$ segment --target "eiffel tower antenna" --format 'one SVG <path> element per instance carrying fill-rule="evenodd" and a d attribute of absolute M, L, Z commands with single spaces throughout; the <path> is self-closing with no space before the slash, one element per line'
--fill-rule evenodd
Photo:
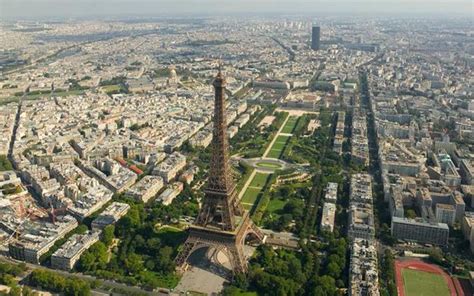
<path fill-rule="evenodd" d="M 218 76 L 223 74 L 222 73 L 223 63 L 222 58 L 223 57 L 219 56 L 218 63 Z"/>

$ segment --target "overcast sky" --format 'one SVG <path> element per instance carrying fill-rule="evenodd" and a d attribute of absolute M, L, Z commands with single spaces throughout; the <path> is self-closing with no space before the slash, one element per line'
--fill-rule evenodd
<path fill-rule="evenodd" d="M 239 14 L 312 14 L 317 15 L 364 14 L 375 15 L 379 14 L 426 15 L 460 15 L 473 16 L 474 0 L 218 0 L 86 0 L 0 0 L 0 19 L 41 18 L 97 17 L 104 16 L 168 16 L 179 15 L 183 16 Z"/>

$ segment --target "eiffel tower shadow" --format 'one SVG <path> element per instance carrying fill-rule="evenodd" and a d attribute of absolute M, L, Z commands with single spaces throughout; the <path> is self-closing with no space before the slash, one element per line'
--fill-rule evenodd
<path fill-rule="evenodd" d="M 189 265 L 193 266 L 212 273 L 226 279 L 230 279 L 232 276 L 232 271 L 230 268 L 223 265 L 216 261 L 216 249 L 209 247 L 202 247 L 193 252 L 189 257 L 187 261 Z"/>

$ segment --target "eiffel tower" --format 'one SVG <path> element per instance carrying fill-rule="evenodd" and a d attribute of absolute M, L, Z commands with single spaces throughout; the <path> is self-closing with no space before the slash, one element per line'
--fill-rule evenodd
<path fill-rule="evenodd" d="M 236 186 L 232 177 L 229 161 L 228 140 L 226 132 L 227 126 L 225 100 L 225 91 L 226 81 L 220 69 L 213 83 L 215 91 L 215 101 L 213 123 L 213 139 L 211 144 L 212 152 L 208 182 L 200 211 L 193 225 L 188 228 L 189 235 L 182 249 L 175 260 L 178 270 L 182 271 L 186 269 L 188 257 L 196 250 L 203 247 L 210 247 L 223 252 L 228 257 L 234 273 L 243 273 L 247 271 L 247 262 L 243 249 L 247 235 L 252 235 L 260 242 L 264 242 L 264 236 L 254 223 L 250 219 L 248 211 L 244 210 L 237 197 Z"/>

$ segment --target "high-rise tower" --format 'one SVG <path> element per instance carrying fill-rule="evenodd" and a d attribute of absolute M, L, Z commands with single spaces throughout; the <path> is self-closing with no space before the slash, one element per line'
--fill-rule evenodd
<path fill-rule="evenodd" d="M 181 269 L 185 268 L 187 259 L 191 253 L 202 247 L 212 247 L 224 252 L 228 257 L 234 272 L 247 272 L 247 262 L 243 250 L 245 239 L 248 234 L 253 234 L 256 239 L 263 241 L 263 235 L 250 219 L 248 212 L 244 210 L 238 199 L 235 184 L 232 177 L 229 159 L 225 102 L 225 91 L 226 81 L 220 69 L 213 83 L 215 90 L 215 101 L 213 123 L 212 155 L 210 163 L 209 178 L 201 209 L 195 222 L 189 229 L 189 235 L 182 250 L 175 260 L 177 267 Z"/>
<path fill-rule="evenodd" d="M 318 26 L 313 26 L 312 29 L 312 30 L 311 49 L 315 50 L 319 50 L 320 48 L 320 27 Z"/>

